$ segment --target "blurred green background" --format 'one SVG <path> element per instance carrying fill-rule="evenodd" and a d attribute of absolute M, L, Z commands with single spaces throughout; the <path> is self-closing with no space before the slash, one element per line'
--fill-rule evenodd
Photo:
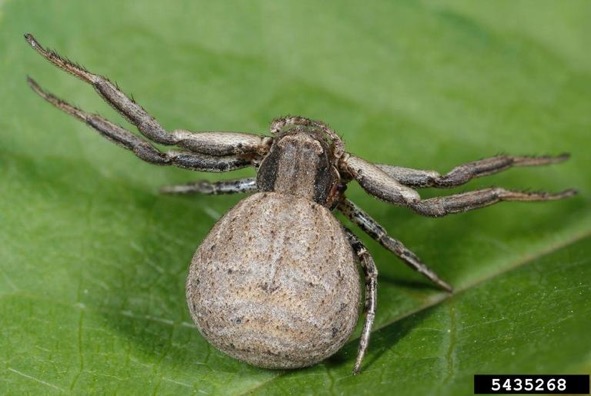
<path fill-rule="evenodd" d="M 0 394 L 251 394 L 471 394 L 474 373 L 589 373 L 591 369 L 591 280 L 590 139 L 591 4 L 587 1 L 338 1 L 144 1 L 0 0 Z M 374 242 L 364 237 L 380 269 L 378 315 L 362 375 L 351 376 L 358 339 L 356 335 L 336 356 L 314 367 L 288 372 L 261 370 L 233 360 L 210 347 L 194 328 L 185 305 L 184 282 L 191 255 L 212 226 L 240 197 L 179 197 L 158 195 L 158 186 L 204 178 L 214 180 L 252 173 L 211 175 L 149 165 L 103 139 L 87 127 L 51 107 L 28 89 L 24 77 L 31 74 L 42 86 L 81 107 L 128 126 L 89 87 L 49 64 L 28 47 L 21 35 L 31 32 L 45 45 L 96 72 L 111 77 L 169 129 L 220 130 L 265 133 L 272 118 L 291 113 L 325 121 L 342 135 L 349 151 L 372 161 L 446 171 L 457 164 L 497 154 L 573 154 L 569 163 L 544 168 L 512 170 L 451 192 L 499 184 L 508 188 L 557 191 L 576 186 L 581 195 L 567 201 L 533 204 L 508 203 L 443 219 L 428 219 L 372 199 L 352 183 L 348 194 L 457 289 L 451 297 L 434 288 Z M 424 191 L 425 198 L 451 191 Z"/>

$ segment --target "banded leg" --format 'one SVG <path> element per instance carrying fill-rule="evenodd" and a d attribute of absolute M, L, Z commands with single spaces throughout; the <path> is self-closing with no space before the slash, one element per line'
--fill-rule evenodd
<path fill-rule="evenodd" d="M 32 79 L 28 77 L 28 82 L 32 89 L 44 99 L 62 111 L 84 122 L 96 130 L 105 138 L 131 151 L 138 157 L 147 162 L 160 165 L 173 165 L 183 168 L 202 171 L 217 172 L 228 171 L 245 167 L 251 165 L 250 161 L 233 155 L 223 156 L 216 156 L 186 152 L 162 152 L 145 140 L 137 136 L 120 126 L 98 115 L 88 113 L 64 101 L 50 93 L 45 91 Z"/>
<path fill-rule="evenodd" d="M 361 368 L 361 364 L 366 352 L 368 346 L 372 328 L 375 317 L 377 301 L 377 268 L 372 257 L 363 244 L 351 231 L 345 228 L 349 242 L 358 258 L 363 270 L 365 279 L 365 298 L 364 309 L 366 316 L 360 339 L 357 356 L 352 374 L 358 374 Z"/>
<path fill-rule="evenodd" d="M 256 178 L 242 178 L 244 179 L 228 180 L 215 182 L 211 182 L 203 180 L 179 185 L 164 186 L 160 190 L 160 192 L 170 194 L 201 194 L 210 195 L 227 194 L 257 192 Z"/>
<path fill-rule="evenodd" d="M 388 235 L 385 229 L 366 213 L 351 201 L 347 199 L 343 199 L 338 205 L 338 209 L 348 218 L 370 236 L 377 241 L 384 247 L 396 255 L 407 265 L 418 272 L 443 289 L 452 293 L 452 287 L 444 281 L 412 252 L 399 241 Z"/>
<path fill-rule="evenodd" d="M 215 156 L 236 155 L 253 156 L 263 154 L 267 151 L 271 138 L 243 133 L 199 132 L 192 132 L 184 130 L 167 131 L 147 112 L 138 104 L 124 93 L 113 83 L 103 76 L 97 75 L 49 50 L 45 49 L 31 34 L 25 34 L 25 38 L 31 47 L 36 50 L 39 54 L 59 68 L 77 77 L 83 81 L 92 85 L 98 94 L 123 116 L 138 128 L 141 134 L 154 142 L 165 145 L 175 145 L 198 153 Z"/>
<path fill-rule="evenodd" d="M 578 192 L 573 189 L 568 189 L 558 193 L 536 192 L 523 192 L 508 190 L 501 188 L 490 188 L 442 197 L 431 198 L 407 205 L 421 215 L 433 217 L 440 217 L 449 214 L 457 213 L 482 208 L 503 201 L 546 201 L 564 199 L 574 195 Z"/>
<path fill-rule="evenodd" d="M 442 175 L 435 171 L 429 170 L 420 170 L 381 164 L 375 165 L 380 169 L 399 182 L 407 186 L 421 188 L 425 187 L 448 188 L 459 186 L 464 184 L 475 178 L 491 175 L 508 169 L 513 167 L 538 166 L 553 164 L 562 162 L 570 158 L 569 154 L 565 153 L 557 156 L 510 156 L 502 155 L 471 162 L 460 165 L 454 168 L 446 174 Z"/>

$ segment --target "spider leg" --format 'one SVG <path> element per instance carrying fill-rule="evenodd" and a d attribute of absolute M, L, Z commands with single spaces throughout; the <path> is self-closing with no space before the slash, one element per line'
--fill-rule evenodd
<path fill-rule="evenodd" d="M 502 155 L 471 162 L 460 165 L 454 168 L 449 172 L 443 175 L 431 170 L 420 170 L 382 164 L 376 164 L 377 167 L 402 184 L 410 187 L 421 188 L 427 187 L 444 188 L 449 188 L 459 186 L 464 184 L 475 178 L 491 175 L 508 169 L 513 167 L 532 166 L 538 166 L 559 163 L 569 159 L 569 154 L 565 153 L 557 156 L 510 156 Z"/>
<path fill-rule="evenodd" d="M 338 203 L 338 209 L 348 218 L 370 236 L 377 241 L 384 247 L 396 255 L 406 264 L 446 291 L 451 292 L 452 288 L 449 284 L 444 281 L 432 270 L 425 264 L 411 251 L 407 248 L 399 241 L 388 235 L 385 229 L 366 213 L 351 201 L 345 198 Z"/>
<path fill-rule="evenodd" d="M 568 189 L 558 193 L 538 192 L 525 192 L 509 190 L 495 187 L 441 197 L 432 198 L 419 201 L 408 205 L 412 209 L 421 215 L 433 217 L 440 217 L 449 214 L 464 212 L 488 206 L 503 201 L 546 201 L 564 199 L 574 195 L 578 192 L 573 189 Z"/>
<path fill-rule="evenodd" d="M 562 199 L 570 197 L 578 193 L 573 189 L 568 189 L 558 193 L 536 192 L 523 192 L 508 190 L 501 188 L 491 188 L 453 195 L 422 200 L 420 196 L 414 189 L 401 183 L 378 166 L 360 158 L 351 155 L 345 160 L 344 169 L 353 178 L 370 194 L 391 203 L 409 207 L 418 213 L 427 216 L 438 217 L 453 213 L 457 213 L 484 207 L 502 201 L 545 201 Z M 547 163 L 558 162 L 567 158 L 563 156 L 557 157 L 547 157 L 543 159 L 535 159 L 530 158 L 529 162 L 542 162 Z"/>
<path fill-rule="evenodd" d="M 147 141 L 137 136 L 120 126 L 98 115 L 88 113 L 64 101 L 43 89 L 32 79 L 28 77 L 28 82 L 34 92 L 53 105 L 68 114 L 84 122 L 96 130 L 105 138 L 131 151 L 138 157 L 147 162 L 160 165 L 173 165 L 183 168 L 195 170 L 214 172 L 228 171 L 246 167 L 252 164 L 250 160 L 231 155 L 227 156 L 216 156 L 186 152 L 162 152 Z"/>
<path fill-rule="evenodd" d="M 214 195 L 223 194 L 246 193 L 259 191 L 258 190 L 256 182 L 256 178 L 242 178 L 244 179 L 228 180 L 213 182 L 203 180 L 192 182 L 186 184 L 165 186 L 160 189 L 160 192 L 170 194 L 196 194 Z"/>
<path fill-rule="evenodd" d="M 244 133 L 194 132 L 183 130 L 166 131 L 154 118 L 132 99 L 125 94 L 113 83 L 104 77 L 93 73 L 78 65 L 62 57 L 55 52 L 46 49 L 30 34 L 26 34 L 25 38 L 32 48 L 36 50 L 39 54 L 59 68 L 77 77 L 83 81 L 92 85 L 100 96 L 129 121 L 136 126 L 143 135 L 154 142 L 165 145 L 175 145 L 198 153 L 215 156 L 238 155 L 254 156 L 264 154 L 268 148 L 271 138 Z"/>
<path fill-rule="evenodd" d="M 377 278 L 378 274 L 376 265 L 372 257 L 363 244 L 350 230 L 345 228 L 349 242 L 358 258 L 363 270 L 365 279 L 365 299 L 364 308 L 366 315 L 359 343 L 358 352 L 353 370 L 353 374 L 357 374 L 360 372 L 361 364 L 366 352 L 368 346 L 372 328 L 375 317 L 377 301 Z"/>
<path fill-rule="evenodd" d="M 420 196 L 415 190 L 402 184 L 375 165 L 361 158 L 352 155 L 348 155 L 341 166 L 341 172 L 349 175 L 359 183 L 362 188 L 372 195 L 388 202 L 405 206 L 420 201 Z"/>

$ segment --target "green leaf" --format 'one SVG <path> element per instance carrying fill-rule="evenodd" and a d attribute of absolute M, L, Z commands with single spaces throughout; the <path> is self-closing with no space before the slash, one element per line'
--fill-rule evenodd
<path fill-rule="evenodd" d="M 304 394 L 471 394 L 474 373 L 589 373 L 591 369 L 591 228 L 589 154 L 591 71 L 589 2 L 518 1 L 476 2 L 467 1 L 339 2 L 290 1 L 206 2 L 29 0 L 0 2 L 0 109 L 0 178 L 0 394 L 98 393 L 103 394 Z M 569 163 L 545 168 L 512 170 L 453 191 L 424 191 L 426 197 L 492 185 L 553 191 L 576 187 L 581 195 L 565 201 L 531 204 L 506 203 L 479 211 L 438 219 L 422 218 L 406 210 L 376 201 L 352 184 L 348 195 L 457 288 L 453 296 L 438 291 L 374 242 L 364 238 L 380 270 L 378 313 L 369 351 L 360 376 L 351 376 L 358 340 L 357 335 L 336 356 L 314 367 L 288 372 L 262 370 L 236 361 L 211 348 L 194 327 L 185 304 L 184 281 L 191 255 L 212 226 L 240 197 L 179 197 L 158 195 L 158 186 L 203 178 L 214 180 L 237 176 L 197 174 L 145 164 L 39 99 L 24 83 L 28 73 L 52 93 L 127 126 L 88 86 L 50 65 L 27 46 L 21 34 L 31 32 L 45 45 L 115 81 L 169 129 L 228 130 L 265 133 L 272 118 L 292 113 L 326 121 L 343 136 L 350 152 L 373 161 L 445 172 L 457 164 L 505 152 L 513 154 L 573 154 Z"/>

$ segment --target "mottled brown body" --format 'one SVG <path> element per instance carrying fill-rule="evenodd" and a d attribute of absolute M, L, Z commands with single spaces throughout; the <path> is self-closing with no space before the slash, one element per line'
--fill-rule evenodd
<path fill-rule="evenodd" d="M 99 115 L 86 112 L 44 90 L 32 78 L 27 79 L 31 88 L 49 103 L 90 126 L 107 139 L 132 152 L 143 161 L 198 171 L 225 172 L 251 166 L 257 170 L 257 177 L 211 182 L 203 180 L 182 185 L 166 186 L 160 191 L 175 194 L 207 194 L 256 193 L 241 202 L 216 224 L 193 258 L 187 285 L 188 302 L 192 315 L 205 338 L 226 353 L 260 367 L 291 368 L 311 365 L 336 352 L 350 336 L 357 319 L 360 294 L 359 275 L 355 269 L 356 261 L 363 272 L 365 317 L 353 373 L 359 373 L 368 346 L 377 306 L 377 267 L 369 252 L 352 231 L 340 225 L 329 210 L 337 210 L 409 266 L 446 291 L 453 289 L 398 240 L 389 235 L 383 227 L 344 195 L 348 183 L 354 180 L 369 194 L 390 203 L 407 207 L 424 216 L 439 217 L 481 208 L 503 201 L 547 201 L 567 198 L 577 194 L 572 188 L 556 193 L 515 191 L 496 187 L 432 198 L 422 199 L 416 189 L 426 187 L 447 188 L 460 186 L 475 178 L 491 175 L 513 167 L 547 165 L 564 161 L 570 156 L 497 156 L 459 165 L 446 174 L 385 164 L 375 164 L 346 152 L 342 139 L 325 123 L 297 116 L 277 118 L 270 125 L 271 136 L 258 136 L 247 133 L 168 131 L 144 109 L 105 77 L 93 73 L 45 48 L 29 33 L 24 38 L 40 55 L 61 69 L 92 85 L 99 95 L 138 129 L 141 137 Z M 175 147 L 180 150 L 162 150 L 152 143 Z"/>
<path fill-rule="evenodd" d="M 292 368 L 312 365 L 335 353 L 348 339 L 357 324 L 360 298 L 360 282 L 353 251 L 340 224 L 328 209 L 311 201 L 291 195 L 270 192 L 256 194 L 240 202 L 216 224 L 195 254 L 190 268 L 187 286 L 187 297 L 192 316 L 204 337 L 223 352 L 254 365 L 270 368 Z"/>

